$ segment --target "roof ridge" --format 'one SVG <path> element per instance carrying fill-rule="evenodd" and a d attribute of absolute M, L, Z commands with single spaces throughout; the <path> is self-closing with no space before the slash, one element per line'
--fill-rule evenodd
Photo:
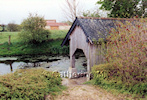
<path fill-rule="evenodd" d="M 137 20 L 137 18 L 111 18 L 99 17 L 79 17 L 77 18 L 84 19 L 102 19 L 107 20 L 105 19 L 112 20 Z"/>

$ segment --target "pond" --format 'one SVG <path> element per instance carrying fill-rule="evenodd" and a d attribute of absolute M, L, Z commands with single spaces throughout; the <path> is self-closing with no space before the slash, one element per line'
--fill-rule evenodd
<path fill-rule="evenodd" d="M 68 56 L 47 56 L 43 55 L 33 56 L 28 55 L 28 56 L 9 57 L 1 57 L 0 60 L 0 75 L 2 75 L 14 72 L 15 71 L 18 69 L 33 68 L 43 68 L 47 70 L 52 71 L 64 72 L 68 71 L 68 69 L 70 65 L 70 60 Z M 76 67 L 79 73 L 80 72 L 86 72 L 87 70 L 86 64 L 86 60 L 85 56 L 81 55 L 78 55 L 76 58 Z"/>

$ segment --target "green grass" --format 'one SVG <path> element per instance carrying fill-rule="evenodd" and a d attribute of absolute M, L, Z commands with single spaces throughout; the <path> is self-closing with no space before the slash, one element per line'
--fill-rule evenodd
<path fill-rule="evenodd" d="M 126 95 L 126 97 L 127 99 L 127 96 L 130 97 L 134 99 L 135 100 L 146 100 L 147 98 L 147 94 L 145 92 L 146 88 L 146 84 L 145 83 L 139 84 L 134 85 L 130 86 L 125 85 L 125 83 L 122 83 L 118 81 L 110 81 L 100 78 L 96 78 L 98 79 L 92 79 L 94 80 L 85 83 L 85 84 L 89 84 L 96 85 L 110 92 L 115 95 L 123 94 Z"/>
<path fill-rule="evenodd" d="M 0 44 L 7 42 L 8 42 L 9 36 L 10 34 L 11 38 L 11 42 L 13 42 L 11 43 L 18 42 L 20 41 L 18 37 L 18 32 L 0 32 Z"/>
<path fill-rule="evenodd" d="M 147 85 L 146 80 L 142 81 L 138 80 L 129 79 L 129 81 L 122 80 L 122 78 L 121 74 L 117 76 L 115 76 L 109 73 L 116 70 L 111 66 L 113 65 L 108 63 L 106 64 L 102 64 L 93 66 L 92 69 L 93 80 L 89 82 L 91 84 L 98 85 L 98 86 L 107 90 L 114 93 L 114 94 L 121 93 L 125 94 L 130 95 L 134 98 L 137 99 L 147 99 L 147 92 L 146 94 L 147 89 Z M 119 72 L 114 72 L 115 74 Z"/>
<path fill-rule="evenodd" d="M 2 27 L 0 25 L 0 31 L 2 31 Z"/>
<path fill-rule="evenodd" d="M 0 32 L 0 44 L 7 42 L 8 42 L 9 36 L 11 36 L 11 41 L 12 43 L 17 42 L 21 42 L 18 36 L 18 33 L 20 32 Z M 50 39 L 56 40 L 57 39 L 63 39 L 64 38 L 68 31 L 66 30 L 50 30 L 51 32 Z"/>
<path fill-rule="evenodd" d="M 0 45 L 0 56 L 11 56 L 26 55 L 39 55 L 37 54 L 42 55 L 42 54 L 45 55 L 64 55 L 68 54 L 69 50 L 68 51 L 68 47 L 61 47 L 62 40 L 51 40 L 53 41 L 49 41 L 41 44 L 33 45 L 27 45 L 26 43 L 26 45 L 22 43 L 13 43 L 10 45 L 7 44 L 9 43 L 5 43 L 2 45 Z"/>
<path fill-rule="evenodd" d="M 66 35 L 68 31 L 66 30 L 51 30 L 51 34 L 50 38 L 53 39 L 63 39 Z"/>
<path fill-rule="evenodd" d="M 55 73 L 47 71 L 43 69 L 20 69 L 22 70 L 17 70 L 16 72 L 9 74 L 1 76 L 0 77 L 0 96 L 1 100 L 17 100 L 15 99 L 24 100 L 43 100 L 45 95 L 49 95 L 54 96 L 58 95 L 63 89 L 67 89 L 65 87 L 61 86 L 61 82 L 62 80 L 60 76 L 59 77 L 59 73 Z"/>
<path fill-rule="evenodd" d="M 0 56 L 11 56 L 22 55 L 26 55 L 41 54 L 50 55 L 54 54 L 55 55 L 59 55 L 68 54 L 69 50 L 68 51 L 68 47 L 61 47 L 61 44 L 67 32 L 68 31 L 52 30 L 51 29 L 51 34 L 50 38 L 51 37 L 49 41 L 39 44 L 35 45 L 30 44 L 26 44 L 22 43 L 18 37 L 18 32 L 1 32 L 0 35 Z M 8 38 L 10 34 L 11 36 L 11 45 L 8 45 Z"/>

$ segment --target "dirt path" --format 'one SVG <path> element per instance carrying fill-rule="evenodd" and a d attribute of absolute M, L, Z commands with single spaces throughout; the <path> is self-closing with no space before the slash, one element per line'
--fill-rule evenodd
<path fill-rule="evenodd" d="M 65 91 L 63 91 L 62 95 L 60 95 L 56 98 L 54 99 L 57 100 L 123 100 L 121 96 L 115 96 L 102 89 L 95 86 L 89 85 L 85 85 L 82 83 L 86 82 L 86 78 L 72 79 L 68 79 L 64 78 L 62 82 L 62 84 L 67 86 L 69 88 Z"/>

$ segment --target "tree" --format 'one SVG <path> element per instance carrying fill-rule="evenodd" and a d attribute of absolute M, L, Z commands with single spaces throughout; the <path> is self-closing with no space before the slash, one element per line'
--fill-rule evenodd
<path fill-rule="evenodd" d="M 85 12 L 83 12 L 83 16 L 86 17 L 100 17 L 99 12 L 97 11 L 91 12 L 88 10 Z"/>
<path fill-rule="evenodd" d="M 139 5 L 141 5 L 140 8 L 140 15 L 144 14 L 143 15 L 143 17 L 147 17 L 147 0 L 142 0 L 141 4 Z"/>
<path fill-rule="evenodd" d="M 116 17 L 124 18 L 128 18 L 136 16 L 142 17 L 141 16 L 145 17 L 147 12 L 145 10 L 147 7 L 147 0 L 103 0 L 103 1 L 101 0 L 96 3 L 100 4 L 101 4 L 101 5 L 100 9 L 104 9 L 105 10 L 110 11 L 109 17 L 111 17 L 118 18 Z"/>
<path fill-rule="evenodd" d="M 19 31 L 20 30 L 20 26 L 16 24 L 12 23 L 9 23 L 7 26 L 7 30 L 11 32 L 14 31 L 12 32 L 16 31 Z"/>
<path fill-rule="evenodd" d="M 2 24 L 1 27 L 2 28 L 1 32 L 4 32 L 5 30 L 6 25 Z"/>
<path fill-rule="evenodd" d="M 79 0 L 65 0 L 64 8 L 63 11 L 65 15 L 65 16 L 68 20 L 73 22 L 74 21 L 76 17 L 80 15 L 80 13 L 79 8 L 80 10 L 79 5 Z"/>
<path fill-rule="evenodd" d="M 22 28 L 21 32 L 19 33 L 19 37 L 21 38 L 23 42 L 36 44 L 39 43 L 43 42 L 49 39 L 49 34 L 51 33 L 47 30 L 45 30 L 46 22 L 43 17 L 38 16 L 37 14 L 33 16 L 31 13 L 28 18 L 24 20 L 21 24 L 21 28 Z"/>
<path fill-rule="evenodd" d="M 0 33 L 2 30 L 2 28 L 0 24 Z"/>

